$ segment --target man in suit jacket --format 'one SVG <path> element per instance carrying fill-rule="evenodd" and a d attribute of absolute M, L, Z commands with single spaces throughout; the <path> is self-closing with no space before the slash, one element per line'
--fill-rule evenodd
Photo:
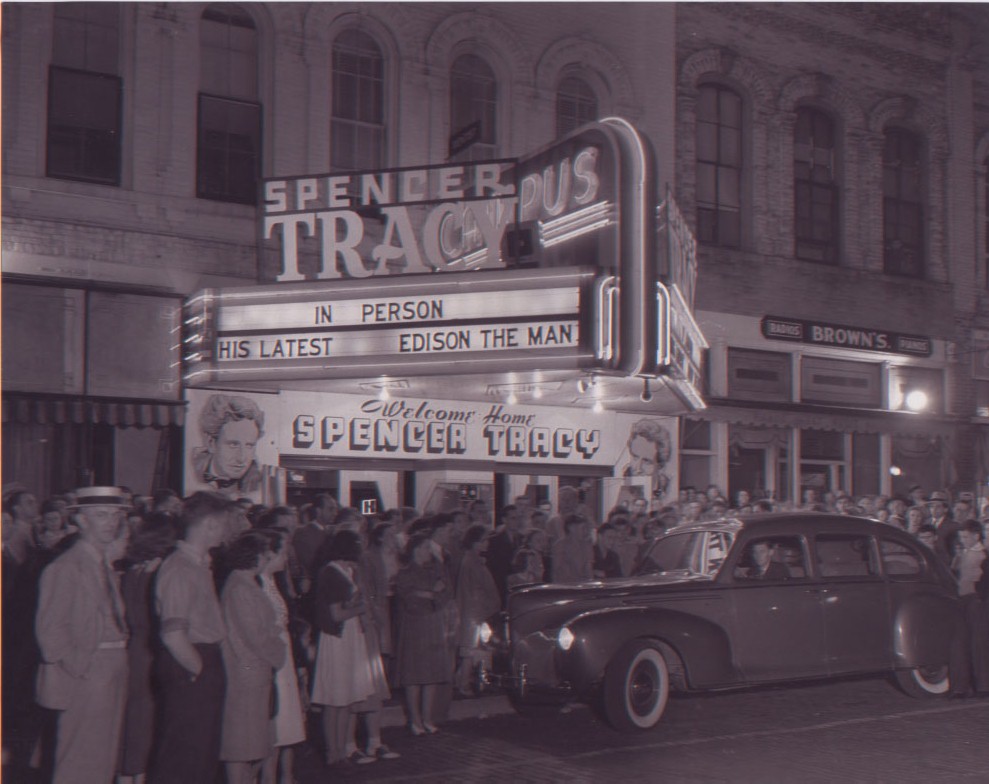
<path fill-rule="evenodd" d="M 338 505 L 335 499 L 327 494 L 320 494 L 311 507 L 306 508 L 304 524 L 295 530 L 292 539 L 292 546 L 310 585 L 314 584 L 318 574 L 324 564 L 316 563 L 321 549 L 332 532 L 332 527 L 338 511 Z"/>
<path fill-rule="evenodd" d="M 961 526 L 960 522 L 953 519 L 950 511 L 948 494 L 943 491 L 933 491 L 930 496 L 928 502 L 931 518 L 931 523 L 936 531 L 936 541 L 935 552 L 946 565 L 950 565 L 954 554 L 955 546 L 955 538 Z"/>
<path fill-rule="evenodd" d="M 522 545 L 522 516 L 520 510 L 514 505 L 506 505 L 501 512 L 501 519 L 503 526 L 500 531 L 490 538 L 486 558 L 487 566 L 493 577 L 503 603 L 506 599 L 507 589 L 507 578 L 511 571 L 511 566 L 516 550 Z"/>
<path fill-rule="evenodd" d="M 80 533 L 77 542 L 42 572 L 36 632 L 43 659 L 38 678 L 38 703 L 59 712 L 53 784 L 105 784 L 113 779 L 117 765 L 128 673 L 127 632 L 123 607 L 116 579 L 107 561 L 107 550 L 117 537 L 130 504 L 129 497 L 118 487 L 93 487 L 76 490 L 76 520 Z"/>
<path fill-rule="evenodd" d="M 769 541 L 759 541 L 752 544 L 750 552 L 754 566 L 750 567 L 747 574 L 747 578 L 768 581 L 790 580 L 791 575 L 788 568 L 782 563 L 772 560 L 772 547 Z"/>

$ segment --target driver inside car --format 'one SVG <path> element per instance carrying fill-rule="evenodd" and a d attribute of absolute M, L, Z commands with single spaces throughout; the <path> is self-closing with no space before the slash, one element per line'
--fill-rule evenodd
<path fill-rule="evenodd" d="M 791 576 L 790 572 L 786 565 L 772 559 L 772 544 L 768 541 L 757 541 L 751 545 L 749 553 L 753 565 L 748 568 L 745 577 L 751 579 L 770 581 L 788 580 Z"/>

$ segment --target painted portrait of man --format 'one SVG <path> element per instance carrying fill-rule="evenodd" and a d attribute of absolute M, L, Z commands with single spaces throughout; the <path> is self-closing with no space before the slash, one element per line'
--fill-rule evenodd
<path fill-rule="evenodd" d="M 192 449 L 190 456 L 195 480 L 203 486 L 222 492 L 233 497 L 255 497 L 261 489 L 262 473 L 256 457 L 258 444 L 264 433 L 265 414 L 253 399 L 238 395 L 214 394 L 208 398 L 200 413 L 198 421 L 202 444 Z"/>
<path fill-rule="evenodd" d="M 632 425 L 626 447 L 629 461 L 622 474 L 627 477 L 634 476 L 652 477 L 652 497 L 657 500 L 662 499 L 665 495 L 671 479 L 664 469 L 670 459 L 672 451 L 672 439 L 666 426 L 658 419 L 640 419 Z"/>

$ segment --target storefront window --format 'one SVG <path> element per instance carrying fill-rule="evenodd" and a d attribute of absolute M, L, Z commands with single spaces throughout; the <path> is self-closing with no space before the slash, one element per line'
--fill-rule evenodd
<path fill-rule="evenodd" d="M 800 473 L 801 497 L 808 490 L 814 490 L 819 500 L 826 493 L 843 489 L 846 485 L 847 463 L 847 436 L 840 432 L 805 429 L 800 431 Z"/>
<path fill-rule="evenodd" d="M 789 429 L 753 427 L 732 424 L 729 428 L 728 487 L 731 503 L 736 504 L 739 492 L 744 490 L 752 498 L 761 495 L 782 500 L 787 497 L 789 464 L 788 455 Z"/>
<path fill-rule="evenodd" d="M 899 474 L 893 476 L 891 490 L 893 495 L 907 496 L 911 487 L 918 485 L 929 491 L 943 486 L 942 467 L 943 442 L 938 436 L 892 436 L 891 441 L 891 465 L 899 469 Z"/>
<path fill-rule="evenodd" d="M 684 418 L 681 425 L 680 474 L 680 488 L 694 487 L 701 492 L 711 481 L 714 454 L 711 431 L 711 423 L 704 421 L 693 421 Z"/>

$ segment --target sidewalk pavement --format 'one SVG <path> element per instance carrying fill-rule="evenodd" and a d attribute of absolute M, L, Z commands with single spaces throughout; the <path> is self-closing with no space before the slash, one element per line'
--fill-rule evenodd
<path fill-rule="evenodd" d="M 514 713 L 513 709 L 507 695 L 487 695 L 475 697 L 456 697 L 451 701 L 447 721 L 457 721 L 466 719 L 481 718 Z M 408 724 L 402 700 L 392 700 L 385 704 L 382 720 L 382 727 L 403 727 Z"/>

